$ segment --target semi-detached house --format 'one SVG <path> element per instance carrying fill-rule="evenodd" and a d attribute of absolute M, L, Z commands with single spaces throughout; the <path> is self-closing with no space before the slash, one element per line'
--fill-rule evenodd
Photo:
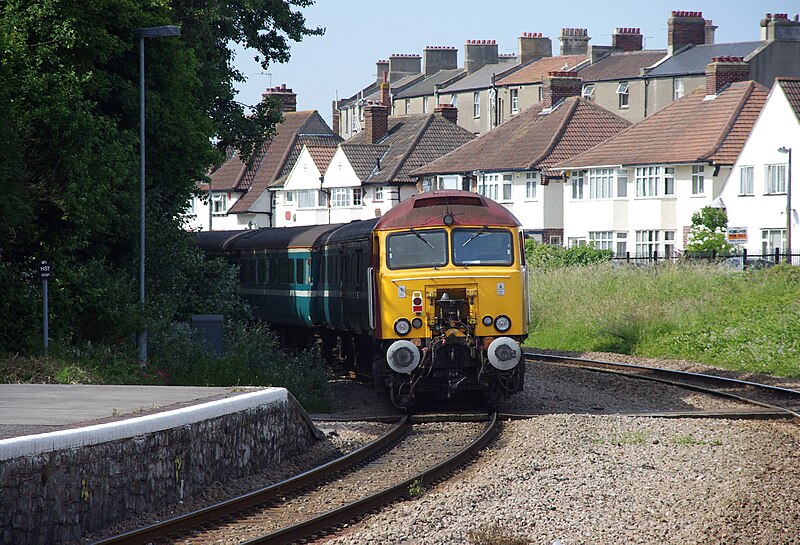
<path fill-rule="evenodd" d="M 603 143 L 555 166 L 569 177 L 564 189 L 564 214 L 565 236 L 569 245 L 593 244 L 597 247 L 613 250 L 617 256 L 674 256 L 685 248 L 693 213 L 712 204 L 719 195 L 766 100 L 767 88 L 749 79 L 749 65 L 740 57 L 714 58 L 707 68 L 706 85 Z"/>

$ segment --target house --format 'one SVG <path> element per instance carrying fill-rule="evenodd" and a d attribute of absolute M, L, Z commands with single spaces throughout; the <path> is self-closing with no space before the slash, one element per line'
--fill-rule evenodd
<path fill-rule="evenodd" d="M 514 213 L 521 222 L 527 234 L 542 242 L 561 244 L 564 230 L 563 213 L 563 173 L 551 170 L 553 165 L 597 145 L 630 126 L 629 122 L 580 97 L 582 82 L 575 72 L 553 71 L 544 80 L 543 101 L 468 143 L 411 173 L 421 179 L 419 190 L 444 189 L 454 187 L 472 189 L 502 204 Z"/>
<path fill-rule="evenodd" d="M 210 184 L 200 184 L 197 191 L 209 197 L 195 197 L 191 204 L 187 227 L 194 230 L 232 230 L 275 226 L 273 195 L 268 189 L 279 179 L 289 173 L 304 148 L 335 147 L 342 139 L 332 131 L 317 111 L 296 111 L 296 94 L 284 85 L 268 89 L 265 95 L 280 100 L 284 120 L 277 126 L 275 135 L 264 144 L 249 164 L 244 163 L 237 153 L 232 153 L 222 165 L 210 174 Z"/>
<path fill-rule="evenodd" d="M 721 192 L 717 206 L 725 207 L 728 217 L 728 240 L 752 254 L 771 254 L 777 249 L 786 250 L 787 238 L 791 238 L 789 247 L 796 249 L 798 245 L 798 199 L 791 194 L 791 178 L 798 170 L 791 162 L 792 149 L 800 151 L 800 78 L 777 78 L 771 89 L 765 105 L 746 141 Z M 791 211 L 787 223 L 787 209 Z M 799 180 L 796 173 L 793 178 Z"/>
<path fill-rule="evenodd" d="M 401 201 L 417 193 L 416 180 L 409 174 L 412 170 L 432 161 L 473 139 L 473 135 L 455 124 L 457 113 L 455 108 L 449 105 L 439 105 L 433 113 L 389 116 L 389 82 L 381 84 L 382 103 L 367 105 L 365 109 L 365 130 L 337 146 L 329 160 L 324 158 L 313 162 L 318 167 L 328 162 L 321 177 L 310 167 L 311 149 L 304 163 L 298 163 L 285 179 L 284 185 L 274 187 L 278 226 L 307 225 L 318 223 L 343 223 L 380 216 Z M 303 203 L 299 191 L 304 191 Z"/>
<path fill-rule="evenodd" d="M 720 193 L 766 99 L 768 89 L 749 79 L 749 66 L 742 57 L 713 58 L 706 70 L 706 86 L 691 93 L 644 120 L 591 149 L 557 164 L 555 168 L 570 176 L 564 187 L 564 215 L 565 235 L 569 245 L 593 244 L 600 248 L 613 250 L 616 255 L 670 256 L 684 249 L 693 213 L 711 204 Z"/>

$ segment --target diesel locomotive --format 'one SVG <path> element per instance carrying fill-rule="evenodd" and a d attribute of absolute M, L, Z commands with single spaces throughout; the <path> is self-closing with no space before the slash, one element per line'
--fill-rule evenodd
<path fill-rule="evenodd" d="M 449 190 L 421 193 L 396 205 L 381 218 L 345 224 L 197 233 L 198 245 L 210 254 L 223 256 L 239 267 L 240 294 L 253 308 L 255 317 L 265 321 L 297 344 L 320 341 L 323 355 L 338 354 L 355 372 L 372 376 L 377 391 L 387 394 L 398 407 L 412 407 L 419 396 L 448 400 L 480 395 L 491 404 L 523 388 L 524 372 L 520 343 L 527 337 L 529 296 L 522 229 L 517 219 L 504 207 L 476 193 Z"/>

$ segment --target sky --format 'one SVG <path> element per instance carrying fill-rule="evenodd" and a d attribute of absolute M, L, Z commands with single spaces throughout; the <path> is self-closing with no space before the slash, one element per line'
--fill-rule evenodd
<path fill-rule="evenodd" d="M 518 37 L 524 32 L 540 32 L 551 38 L 555 56 L 559 48 L 558 37 L 562 28 L 587 28 L 593 45 L 610 45 L 612 31 L 617 27 L 641 28 L 646 49 L 667 49 L 667 22 L 672 10 L 699 11 L 717 26 L 715 42 L 720 43 L 760 40 L 760 20 L 768 13 L 787 13 L 792 17 L 800 11 L 800 0 L 582 0 L 500 0 L 477 2 L 470 0 L 404 0 L 400 2 L 381 2 L 377 0 L 317 0 L 314 5 L 300 10 L 305 15 L 308 27 L 325 27 L 325 35 L 305 37 L 301 43 L 291 42 L 291 57 L 288 63 L 274 63 L 265 71 L 253 59 L 253 53 L 240 48 L 236 50 L 235 65 L 249 80 L 237 86 L 239 102 L 252 105 L 259 102 L 264 89 L 284 84 L 297 93 L 297 110 L 317 110 L 331 124 L 331 103 L 336 98 L 348 98 L 376 79 L 376 61 L 394 54 L 421 54 L 425 46 L 455 46 L 458 50 L 459 66 L 463 66 L 463 46 L 468 39 L 493 39 L 497 41 L 499 53 L 516 53 Z"/>

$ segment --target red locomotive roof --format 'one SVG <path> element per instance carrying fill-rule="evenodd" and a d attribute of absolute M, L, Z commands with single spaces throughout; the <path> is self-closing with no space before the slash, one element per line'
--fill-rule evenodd
<path fill-rule="evenodd" d="M 449 213 L 453 218 L 452 226 L 517 226 L 522 225 L 509 210 L 492 200 L 473 192 L 458 190 L 442 190 L 418 194 L 400 203 L 391 209 L 379 220 L 374 229 L 379 230 L 399 229 L 412 227 L 419 228 L 445 225 L 444 217 Z"/>

